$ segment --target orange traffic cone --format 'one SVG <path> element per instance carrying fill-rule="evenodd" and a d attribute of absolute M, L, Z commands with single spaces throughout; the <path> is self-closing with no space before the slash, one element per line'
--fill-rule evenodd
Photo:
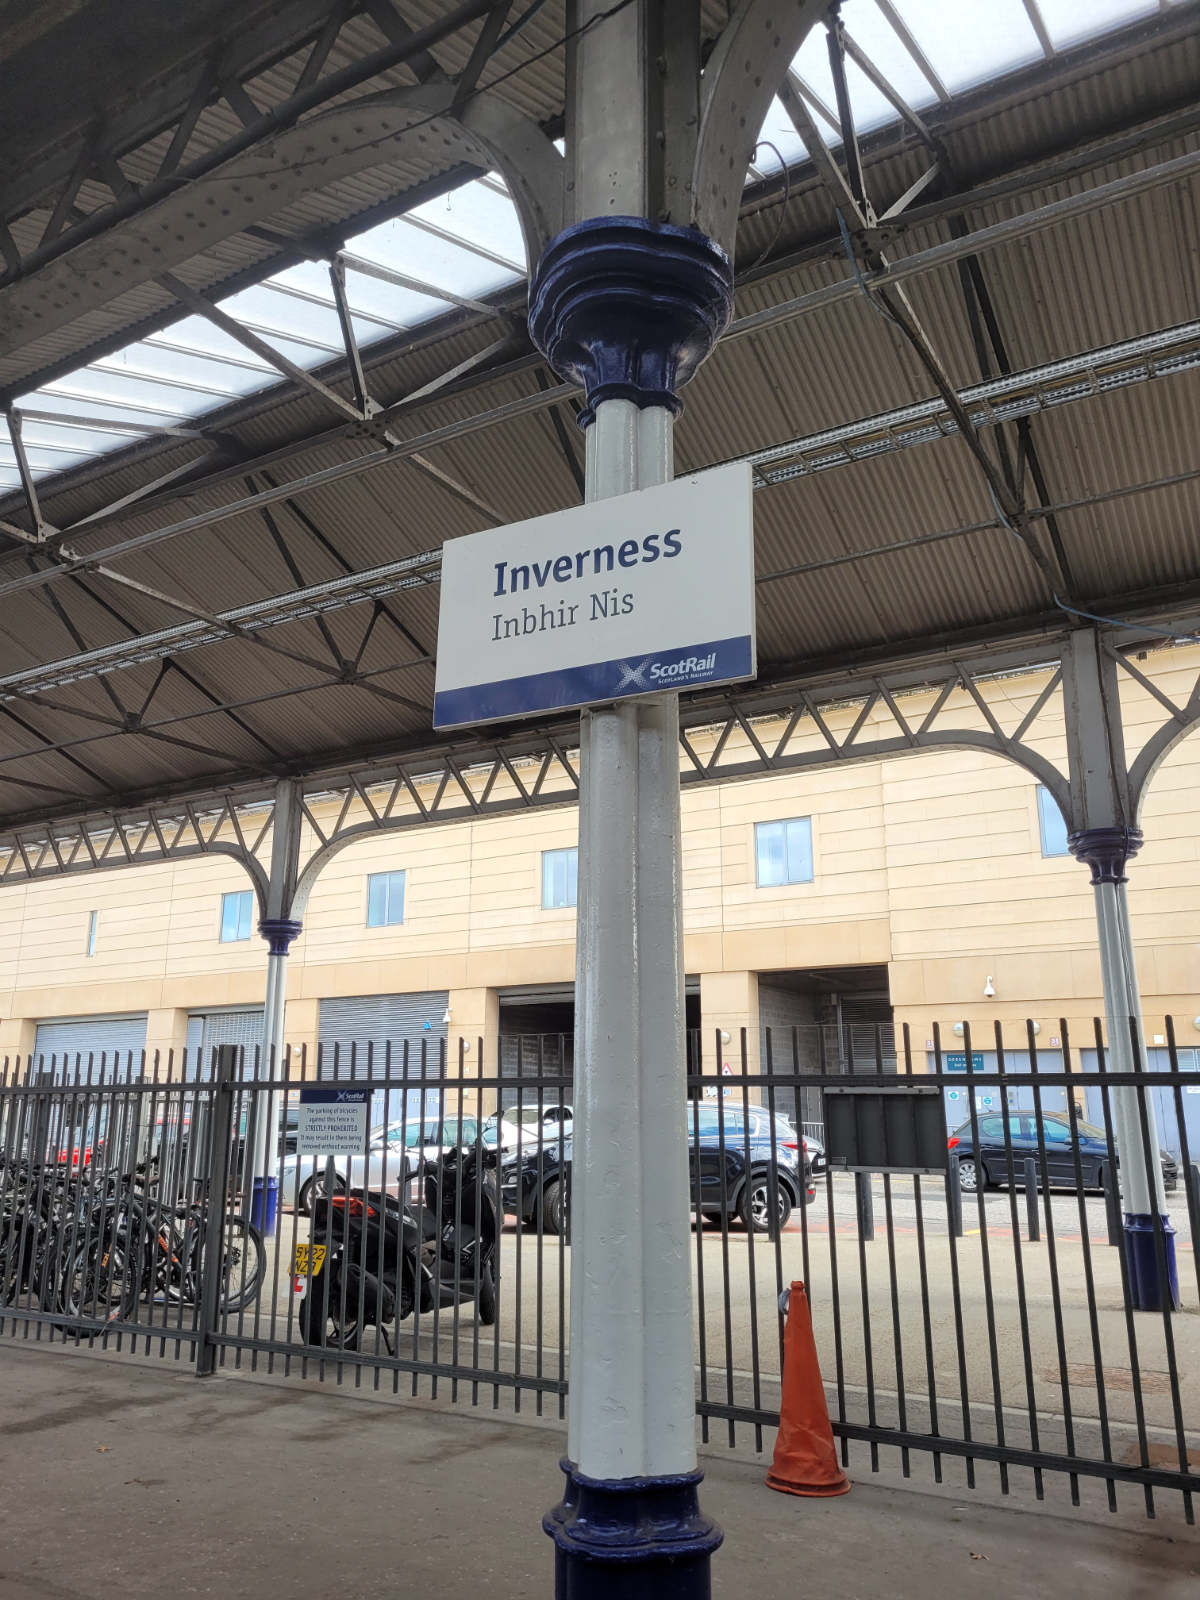
<path fill-rule="evenodd" d="M 831 1497 L 849 1492 L 850 1484 L 838 1462 L 817 1356 L 809 1306 L 802 1281 L 791 1284 L 786 1316 L 780 1423 L 772 1465 L 766 1480 L 768 1486 L 782 1492 L 805 1497 Z"/>

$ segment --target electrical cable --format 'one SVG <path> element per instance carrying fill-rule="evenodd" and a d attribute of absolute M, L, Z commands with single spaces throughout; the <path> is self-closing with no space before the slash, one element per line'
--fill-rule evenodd
<path fill-rule="evenodd" d="M 1132 629 L 1175 642 L 1183 641 L 1192 642 L 1200 642 L 1200 628 L 1189 632 L 1174 631 L 1127 619 L 1119 619 L 1099 614 L 1071 605 L 1055 594 L 1052 597 L 1057 606 L 1066 613 L 1091 621 L 1125 629 Z"/>
<path fill-rule="evenodd" d="M 1150 634 L 1173 641 L 1183 638 L 1191 640 L 1200 640 L 1200 630 L 1186 633 L 1157 628 L 1152 625 L 1114 618 L 1089 611 L 1074 605 L 1063 599 L 1056 591 L 1052 590 L 1051 597 L 1055 605 L 1065 613 L 1087 620 L 1119 628 L 1135 628 Z M 1028 548 L 1024 539 L 1005 514 L 989 484 L 989 493 L 999 524 L 1016 537 Z"/>
<path fill-rule="evenodd" d="M 767 148 L 773 151 L 781 166 L 784 176 L 784 191 L 779 207 L 777 222 L 773 235 L 751 265 L 743 271 L 750 273 L 756 270 L 775 249 L 782 231 L 786 217 L 786 211 L 791 195 L 791 175 L 790 170 L 778 147 L 773 141 L 761 139 L 755 145 L 749 162 L 752 167 L 759 148 Z"/>

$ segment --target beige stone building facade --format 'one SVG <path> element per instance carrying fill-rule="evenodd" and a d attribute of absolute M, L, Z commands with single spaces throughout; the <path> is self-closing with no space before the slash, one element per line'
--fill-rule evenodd
<path fill-rule="evenodd" d="M 1074 1041 L 1091 1042 L 1092 1019 L 1103 1011 L 1089 873 L 1064 851 L 1060 822 L 1029 770 L 984 751 L 950 748 L 685 788 L 683 803 L 685 953 L 692 1025 L 729 1032 L 733 1051 L 743 1027 L 756 1066 L 762 1025 L 829 1020 L 844 1006 L 846 1016 L 907 1023 L 919 1049 L 937 1021 L 949 1036 L 955 1022 L 1037 1021 L 1047 1043 L 1067 1017 Z M 287 1040 L 312 1060 L 320 1043 L 394 1025 L 492 1050 L 507 1016 L 518 1031 L 569 1029 L 575 923 L 562 853 L 576 844 L 576 811 L 566 807 L 440 826 L 425 824 L 359 839 L 334 856 L 316 881 L 289 964 Z M 255 931 L 257 909 L 236 900 L 250 885 L 236 862 L 216 856 L 0 888 L 0 1057 L 27 1054 L 112 1024 L 152 1052 L 194 1047 L 218 1018 L 242 1018 L 250 1032 L 263 997 L 266 947 Z M 1145 845 L 1129 872 L 1148 1045 L 1161 1040 L 1165 1014 L 1178 1018 L 1181 1046 L 1200 1046 L 1200 855 L 1196 831 L 1200 739 L 1182 739 L 1155 774 L 1142 811 Z M 987 702 L 1000 722 L 1015 728 L 1046 684 L 1044 675 L 1028 673 L 990 683 Z M 1195 679 L 1200 646 L 1155 652 L 1141 670 L 1170 693 Z M 1025 736 L 1032 747 L 1065 770 L 1060 715 L 1053 698 Z M 1141 690 L 1124 708 L 1131 756 L 1163 710 Z"/>

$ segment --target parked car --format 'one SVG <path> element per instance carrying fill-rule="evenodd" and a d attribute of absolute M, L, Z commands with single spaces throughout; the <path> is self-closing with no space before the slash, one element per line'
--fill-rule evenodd
<path fill-rule="evenodd" d="M 502 1152 L 533 1148 L 544 1141 L 557 1143 L 560 1138 L 570 1139 L 573 1129 L 573 1107 L 564 1104 L 540 1105 L 535 1103 L 509 1107 L 486 1119 L 482 1126 L 482 1140 L 488 1148 L 500 1148 Z"/>
<path fill-rule="evenodd" d="M 785 1226 L 795 1205 L 807 1205 L 814 1195 L 811 1168 L 796 1129 L 782 1116 L 771 1117 L 767 1111 L 752 1107 L 747 1111 L 702 1103 L 687 1106 L 691 1164 L 692 1204 L 703 1216 L 737 1218 L 751 1231 L 764 1232 Z M 527 1224 L 541 1220 L 545 1232 L 561 1233 L 568 1227 L 572 1146 L 567 1140 L 560 1150 L 557 1142 L 547 1142 L 532 1150 L 510 1152 L 501 1162 L 501 1191 L 505 1211 Z"/>
<path fill-rule="evenodd" d="M 334 1165 L 333 1191 L 394 1189 L 419 1173 L 424 1164 L 436 1162 L 446 1151 L 476 1142 L 479 1130 L 476 1118 L 431 1118 L 421 1120 L 403 1119 L 378 1126 L 370 1132 L 367 1152 L 289 1153 L 281 1162 L 280 1201 L 311 1215 L 314 1202 L 327 1193 L 327 1162 L 331 1153 Z"/>
<path fill-rule="evenodd" d="M 810 1166 L 814 1177 L 820 1176 L 824 1174 L 828 1166 L 824 1142 L 807 1131 L 802 1134 L 803 1148 L 809 1160 Z"/>
<path fill-rule="evenodd" d="M 1008 1161 L 1005 1142 L 1005 1120 L 1012 1154 L 1015 1186 L 1025 1187 L 1025 1161 L 1031 1157 L 1038 1162 L 1038 1179 L 1042 1181 L 1038 1120 L 1036 1113 L 1011 1111 L 1006 1114 L 988 1114 L 977 1117 L 978 1150 L 971 1122 L 963 1123 L 948 1139 L 949 1148 L 958 1154 L 960 1187 L 970 1193 L 993 1184 L 1008 1182 Z M 1075 1148 L 1070 1119 L 1065 1113 L 1042 1112 L 1040 1122 L 1046 1160 L 1046 1172 L 1051 1186 L 1074 1188 L 1077 1181 Z M 1104 1189 L 1110 1158 L 1105 1130 L 1076 1120 L 1079 1166 L 1085 1188 Z M 1172 1191 L 1178 1183 L 1178 1167 L 1170 1152 L 1159 1149 L 1165 1190 Z"/>

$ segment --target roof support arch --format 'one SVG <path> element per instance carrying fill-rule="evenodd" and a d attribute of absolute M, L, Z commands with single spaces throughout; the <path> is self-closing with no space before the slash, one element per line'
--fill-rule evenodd
<path fill-rule="evenodd" d="M 495 96 L 480 92 L 456 112 L 454 82 L 417 85 L 359 99 L 326 111 L 227 162 L 221 169 L 194 179 L 120 226 L 87 240 L 28 277 L 11 284 L 0 299 L 0 356 L 66 326 L 130 289 L 154 281 L 220 241 L 267 220 L 312 191 L 414 151 L 428 160 L 497 166 L 509 181 L 532 257 L 561 222 L 563 159 L 539 127 Z"/>

